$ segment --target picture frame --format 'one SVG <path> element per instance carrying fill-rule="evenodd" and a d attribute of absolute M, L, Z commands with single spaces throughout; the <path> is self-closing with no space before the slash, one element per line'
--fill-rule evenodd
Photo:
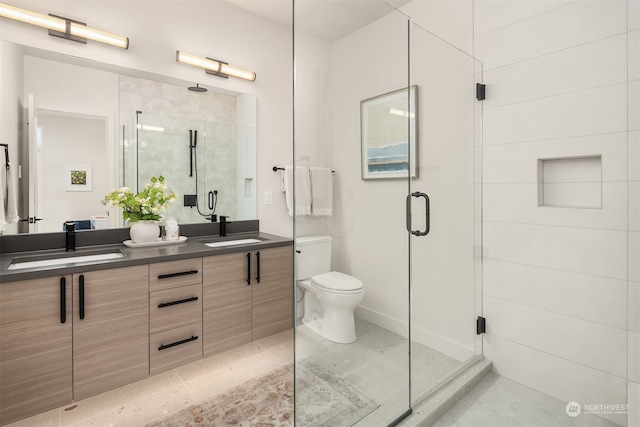
<path fill-rule="evenodd" d="M 81 165 L 65 165 L 65 191 L 92 191 L 92 170 L 91 166 Z"/>
<path fill-rule="evenodd" d="M 405 178 L 417 178 L 418 130 L 416 117 L 418 117 L 418 88 L 416 85 L 362 100 L 360 104 L 361 126 L 361 176 L 362 180 Z"/>

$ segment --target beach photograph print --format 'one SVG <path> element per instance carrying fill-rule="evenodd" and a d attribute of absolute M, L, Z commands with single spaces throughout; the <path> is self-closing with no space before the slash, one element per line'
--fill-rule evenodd
<path fill-rule="evenodd" d="M 416 171 L 417 129 L 417 85 L 407 89 L 403 89 L 361 101 L 361 135 L 362 179 L 380 179 L 417 177 Z"/>

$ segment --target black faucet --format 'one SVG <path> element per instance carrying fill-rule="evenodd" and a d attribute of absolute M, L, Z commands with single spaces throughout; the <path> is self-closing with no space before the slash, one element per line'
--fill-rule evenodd
<path fill-rule="evenodd" d="M 75 237 L 75 222 L 73 221 L 66 221 L 65 223 L 66 239 L 66 251 L 75 251 L 75 244 L 76 246 Z"/>
<path fill-rule="evenodd" d="M 219 231 L 219 236 L 221 237 L 225 237 L 226 235 L 226 225 L 230 223 L 230 222 L 227 221 L 228 216 L 224 216 L 220 215 L 219 218 L 220 218 Z"/>

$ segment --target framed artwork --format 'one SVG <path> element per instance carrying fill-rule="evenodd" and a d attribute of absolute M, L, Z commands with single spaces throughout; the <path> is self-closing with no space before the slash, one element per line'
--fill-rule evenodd
<path fill-rule="evenodd" d="M 417 144 L 418 90 L 417 86 L 412 86 L 408 89 L 403 89 L 381 95 L 361 101 L 360 109 L 361 119 L 361 176 L 363 180 L 372 179 L 407 178 L 417 178 Z"/>
<path fill-rule="evenodd" d="M 92 185 L 91 166 L 67 166 L 65 168 L 65 191 L 92 191 Z"/>

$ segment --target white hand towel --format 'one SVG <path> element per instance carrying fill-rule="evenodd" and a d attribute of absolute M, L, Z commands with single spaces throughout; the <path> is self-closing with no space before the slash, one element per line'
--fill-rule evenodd
<path fill-rule="evenodd" d="M 0 232 L 4 231 L 7 225 L 6 218 L 6 209 L 7 179 L 7 175 L 9 169 L 0 164 L 1 171 L 0 169 Z"/>
<path fill-rule="evenodd" d="M 314 216 L 332 216 L 332 174 L 331 169 L 320 167 L 311 167 L 310 170 L 311 190 L 312 198 L 312 212 Z"/>
<path fill-rule="evenodd" d="M 311 194 L 309 174 L 309 168 L 298 166 L 295 169 L 295 197 L 294 194 L 294 170 L 293 166 L 285 166 L 282 178 L 282 191 L 285 193 L 286 203 L 290 216 L 294 216 L 294 202 L 295 204 L 295 215 L 311 215 Z"/>
<path fill-rule="evenodd" d="M 7 182 L 7 192 L 6 194 L 7 204 L 5 220 L 8 224 L 13 224 L 18 222 L 19 220 L 17 205 L 17 185 L 14 167 L 11 163 L 8 163 L 8 167 L 6 168 Z"/>

